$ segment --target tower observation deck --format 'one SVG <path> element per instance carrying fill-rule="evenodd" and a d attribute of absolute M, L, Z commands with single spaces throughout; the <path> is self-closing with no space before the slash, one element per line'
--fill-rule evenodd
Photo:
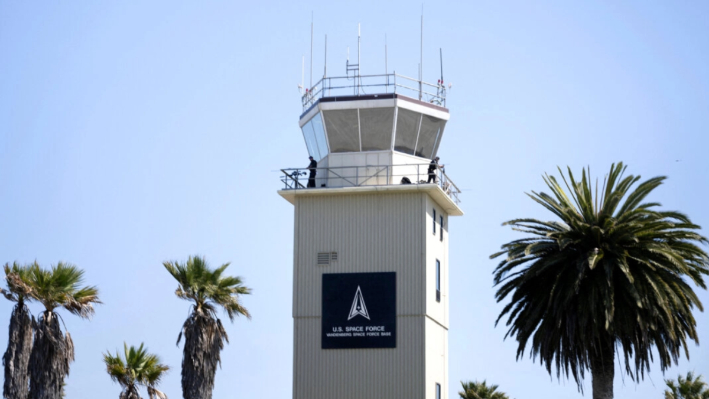
<path fill-rule="evenodd" d="M 396 74 L 324 77 L 301 97 L 303 109 L 299 122 L 308 152 L 318 164 L 316 171 L 315 189 L 366 187 L 401 185 L 402 181 L 417 185 L 428 182 L 428 171 L 431 161 L 437 154 L 450 113 L 446 107 L 446 88 L 442 81 L 432 84 Z M 284 191 L 306 189 L 309 172 L 307 168 L 282 168 L 283 196 L 289 199 L 297 194 Z M 460 191 L 443 169 L 435 169 L 435 182 L 454 204 L 460 203 Z"/>
<path fill-rule="evenodd" d="M 280 195 L 294 205 L 293 316 L 294 324 L 293 399 L 448 399 L 448 298 L 449 264 L 448 257 L 449 217 L 464 215 L 460 205 L 460 191 L 440 165 L 430 163 L 436 158 L 450 114 L 446 104 L 446 88 L 441 80 L 431 84 L 396 74 L 362 75 L 348 63 L 348 72 L 355 70 L 355 76 L 325 77 L 307 90 L 301 98 L 303 108 L 299 121 L 307 150 L 313 161 L 308 167 L 282 169 Z"/>

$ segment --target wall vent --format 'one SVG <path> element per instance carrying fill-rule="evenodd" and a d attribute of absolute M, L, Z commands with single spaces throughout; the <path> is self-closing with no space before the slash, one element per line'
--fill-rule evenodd
<path fill-rule="evenodd" d="M 321 266 L 325 266 L 330 265 L 332 261 L 337 261 L 338 257 L 338 253 L 336 252 L 319 252 L 317 255 L 317 265 Z"/>

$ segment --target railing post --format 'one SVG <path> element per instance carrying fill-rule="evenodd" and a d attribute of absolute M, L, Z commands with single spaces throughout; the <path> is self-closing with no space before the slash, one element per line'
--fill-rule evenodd
<path fill-rule="evenodd" d="M 356 176 L 355 185 L 358 186 L 359 186 L 359 179 L 358 174 L 359 170 L 359 166 L 357 166 L 356 169 Z"/>

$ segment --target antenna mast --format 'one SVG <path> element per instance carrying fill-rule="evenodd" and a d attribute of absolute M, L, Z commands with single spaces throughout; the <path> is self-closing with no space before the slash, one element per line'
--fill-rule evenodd
<path fill-rule="evenodd" d="M 423 67 L 423 5 L 422 3 L 421 22 L 421 29 L 420 50 L 420 54 L 419 75 L 419 100 L 422 100 L 422 89 Z"/>
<path fill-rule="evenodd" d="M 385 74 L 388 74 L 387 55 L 387 37 L 385 33 Z"/>
<path fill-rule="evenodd" d="M 442 52 L 442 48 L 439 48 L 440 54 L 440 65 L 441 73 L 440 82 L 442 86 L 443 82 L 443 69 Z"/>
<path fill-rule="evenodd" d="M 325 35 L 325 54 L 324 59 L 325 57 L 324 68 L 324 73 L 323 78 L 326 78 L 327 76 L 327 35 Z"/>
<path fill-rule="evenodd" d="M 311 47 L 310 68 L 310 81 L 309 90 L 312 89 L 312 81 L 313 61 L 313 36 L 314 16 L 314 12 L 311 12 Z"/>
<path fill-rule="evenodd" d="M 361 80 L 360 75 L 361 77 L 361 66 L 360 68 L 361 62 L 360 58 L 361 54 L 361 25 L 362 24 L 358 23 L 358 52 L 357 83 L 357 94 L 359 95 Z"/>
<path fill-rule="evenodd" d="M 387 36 L 385 33 L 385 75 L 386 79 L 385 92 L 388 93 L 389 78 L 388 74 L 387 55 Z"/>
<path fill-rule="evenodd" d="M 304 83 L 304 54 L 302 57 L 302 61 L 301 78 L 301 82 L 299 85 L 299 89 L 301 95 L 303 93 Z"/>
<path fill-rule="evenodd" d="M 360 80 L 360 51 L 361 35 L 360 24 L 358 24 L 358 60 L 357 64 L 349 64 L 349 47 L 347 47 L 347 58 L 346 69 L 348 79 L 349 77 L 349 72 L 352 71 L 354 75 L 355 83 L 353 86 L 355 96 L 358 95 L 361 83 Z"/>

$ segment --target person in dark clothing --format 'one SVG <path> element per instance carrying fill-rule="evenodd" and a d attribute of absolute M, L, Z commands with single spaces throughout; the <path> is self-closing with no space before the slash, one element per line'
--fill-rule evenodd
<path fill-rule="evenodd" d="M 310 159 L 310 163 L 308 167 L 310 173 L 307 186 L 309 188 L 314 188 L 316 187 L 315 178 L 317 171 L 316 172 L 317 164 L 317 163 L 311 155 L 309 158 Z"/>
<path fill-rule="evenodd" d="M 435 157 L 431 162 L 428 169 L 428 179 L 427 183 L 432 183 L 430 182 L 436 183 L 436 169 L 440 169 L 444 168 L 444 165 L 438 165 L 439 157 Z"/>

